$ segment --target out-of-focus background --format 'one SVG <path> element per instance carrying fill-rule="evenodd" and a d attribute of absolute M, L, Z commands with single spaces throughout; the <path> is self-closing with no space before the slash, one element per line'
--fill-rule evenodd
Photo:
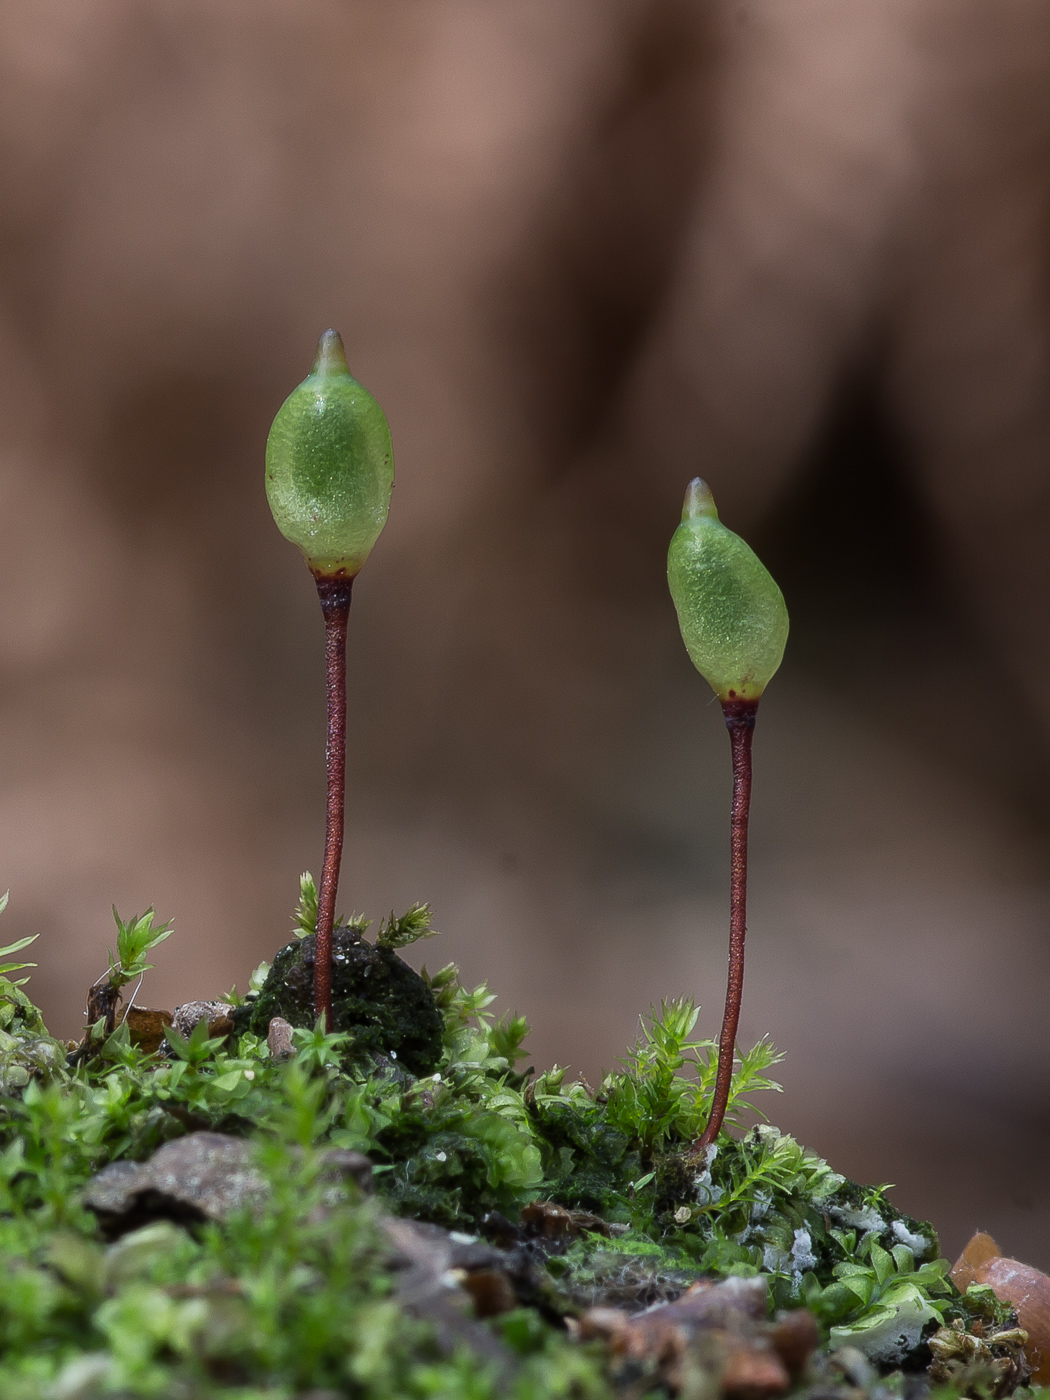
<path fill-rule="evenodd" d="M 787 1053 L 774 1118 L 860 1180 L 897 1182 L 896 1202 L 937 1224 L 950 1254 L 979 1226 L 1027 1261 L 1050 1266 L 1050 981 L 1048 839 L 1050 753 L 1050 10 L 1039 0 L 214 0 L 37 0 L 0 10 L 0 885 L 12 889 L 1 942 L 39 931 L 32 988 L 57 1034 L 79 1034 L 86 987 L 104 969 L 114 900 L 125 915 L 152 902 L 177 925 L 139 999 L 156 1007 L 223 991 L 286 940 L 300 870 L 320 867 L 323 808 L 322 623 L 308 572 L 269 520 L 261 472 L 267 426 L 329 324 L 342 330 L 353 371 L 382 401 L 393 428 L 398 482 L 388 527 L 356 587 L 350 635 L 350 803 L 341 905 L 375 914 L 429 898 L 444 936 L 423 949 L 431 964 L 453 959 L 533 1020 L 532 1059 L 595 1074 L 619 1055 L 651 1002 L 690 993 L 715 1035 L 724 996 L 730 751 L 717 707 L 685 657 L 664 582 L 664 554 L 689 476 L 709 478 L 725 521 L 757 546 L 785 589 L 794 625 L 785 665 L 764 699 L 756 741 L 750 943 L 742 1042 L 768 1032 Z"/>

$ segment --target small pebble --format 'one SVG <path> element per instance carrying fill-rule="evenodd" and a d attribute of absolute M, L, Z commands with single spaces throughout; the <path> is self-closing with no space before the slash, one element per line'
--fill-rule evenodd
<path fill-rule="evenodd" d="M 267 1041 L 271 1057 L 275 1060 L 284 1060 L 290 1058 L 294 1053 L 294 1049 L 292 1037 L 292 1027 L 288 1021 L 280 1017 L 273 1017 L 269 1022 Z"/>

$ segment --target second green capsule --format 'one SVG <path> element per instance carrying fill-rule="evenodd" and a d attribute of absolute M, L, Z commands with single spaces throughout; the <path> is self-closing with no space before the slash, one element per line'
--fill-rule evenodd
<path fill-rule="evenodd" d="M 688 655 L 723 703 L 732 700 L 757 701 L 782 660 L 789 629 L 787 609 L 780 588 L 747 543 L 721 523 L 709 486 L 697 477 L 687 487 L 681 522 L 671 541 L 668 557 L 668 581 Z"/>

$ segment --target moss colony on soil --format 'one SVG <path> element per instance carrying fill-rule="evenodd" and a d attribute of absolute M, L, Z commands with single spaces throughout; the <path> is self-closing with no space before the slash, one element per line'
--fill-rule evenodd
<path fill-rule="evenodd" d="M 764 1041 L 737 1063 L 729 1116 L 740 1135 L 725 1133 L 704 1162 L 687 1155 L 707 1116 L 715 1067 L 714 1042 L 692 1040 L 696 1014 L 689 1002 L 670 1003 L 646 1023 L 638 1043 L 596 1090 L 555 1070 L 522 1069 L 525 1021 L 491 1016 L 486 988 L 463 989 L 454 967 L 416 975 L 394 949 L 431 931 L 419 907 L 368 942 L 360 920 L 337 939 L 334 1033 L 310 1024 L 310 938 L 286 947 L 233 1012 L 234 1031 L 210 1036 L 207 1020 L 154 1053 L 132 1042 L 130 1021 L 106 1036 L 101 1022 L 78 1055 L 52 1039 L 19 984 L 0 977 L 0 1250 L 0 1394 L 7 1400 L 91 1400 L 95 1397 L 446 1397 L 450 1400 L 667 1395 L 752 1400 L 787 1389 L 811 1396 L 914 1395 L 926 1379 L 931 1333 L 961 1339 L 954 1393 L 1005 1394 L 1024 1374 L 1006 1313 L 983 1288 L 957 1295 L 930 1226 L 901 1215 L 878 1189 L 860 1189 L 774 1127 L 739 1128 L 740 1115 L 778 1057 Z M 736 1280 L 706 1292 L 700 1278 Z M 309 928 L 311 907 L 300 907 L 300 933 Z"/>
<path fill-rule="evenodd" d="M 381 1054 L 416 1076 L 429 1074 L 438 1068 L 442 1053 L 443 1022 L 432 992 L 423 979 L 389 948 L 372 944 L 354 927 L 339 927 L 333 931 L 332 962 L 333 1032 L 349 1032 L 356 1057 Z M 279 1016 L 295 1027 L 313 1027 L 315 936 L 311 932 L 280 950 L 259 994 L 234 1019 L 236 1029 L 244 1028 L 265 1039 L 272 1017 Z"/>

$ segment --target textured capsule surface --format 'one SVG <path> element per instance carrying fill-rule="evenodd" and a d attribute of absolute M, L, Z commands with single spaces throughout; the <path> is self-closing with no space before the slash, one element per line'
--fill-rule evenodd
<path fill-rule="evenodd" d="M 353 577 L 360 569 L 386 523 L 393 481 L 393 453 L 387 420 L 377 401 L 350 375 L 340 336 L 329 330 L 322 335 L 312 373 L 289 395 L 274 419 L 266 447 L 266 491 L 278 529 L 301 550 L 314 574 L 323 577 Z"/>
<path fill-rule="evenodd" d="M 780 665 L 788 634 L 788 615 L 782 593 L 768 571 L 744 540 L 721 524 L 709 487 L 698 477 L 687 488 L 682 520 L 672 539 L 668 557 L 668 579 L 683 639 L 691 660 L 721 700 L 757 700 Z"/>

